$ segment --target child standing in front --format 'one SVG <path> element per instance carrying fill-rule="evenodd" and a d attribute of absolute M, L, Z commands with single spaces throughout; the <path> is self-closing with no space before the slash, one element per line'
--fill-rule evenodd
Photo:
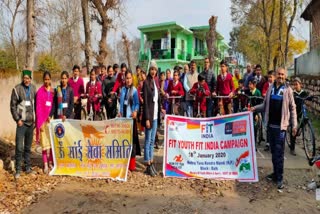
<path fill-rule="evenodd" d="M 191 88 L 189 92 L 193 95 L 195 96 L 194 109 L 197 110 L 199 105 L 202 117 L 206 117 L 206 96 L 208 96 L 210 95 L 210 91 L 208 86 L 203 75 L 199 74 L 198 77 L 198 81 L 196 84 L 195 82 L 192 88 Z"/>
<path fill-rule="evenodd" d="M 302 99 L 300 98 L 305 98 L 309 95 L 308 94 L 305 90 L 302 89 L 302 83 L 299 77 L 296 77 L 293 82 L 294 90 L 294 98 L 296 106 L 296 110 L 298 123 L 299 125 L 301 117 L 303 113 L 302 110 L 302 106 L 304 103 Z M 290 154 L 294 156 L 296 156 L 295 150 L 296 136 L 293 136 L 290 132 Z"/>

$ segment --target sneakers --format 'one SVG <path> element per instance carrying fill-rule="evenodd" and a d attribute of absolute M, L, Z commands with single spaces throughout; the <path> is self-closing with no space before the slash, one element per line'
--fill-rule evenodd
<path fill-rule="evenodd" d="M 30 168 L 26 170 L 26 174 L 31 175 L 36 175 L 37 173 Z"/>
<path fill-rule="evenodd" d="M 157 173 L 152 164 L 151 165 L 147 165 L 147 167 L 144 173 L 151 176 L 151 177 L 155 177 L 157 174 Z"/>
<path fill-rule="evenodd" d="M 151 163 L 150 168 L 153 173 L 153 174 L 157 175 L 158 173 L 155 168 L 153 163 Z"/>
<path fill-rule="evenodd" d="M 16 180 L 20 178 L 20 176 L 21 176 L 19 171 L 15 173 L 14 177 Z"/>
<path fill-rule="evenodd" d="M 282 181 L 278 181 L 277 184 L 277 189 L 280 190 L 284 189 L 284 185 Z"/>
<path fill-rule="evenodd" d="M 276 177 L 274 173 L 272 173 L 268 175 L 267 174 L 266 179 L 269 181 L 276 182 Z"/>
<path fill-rule="evenodd" d="M 269 151 L 270 147 L 269 145 L 266 145 L 264 149 L 264 151 Z"/>

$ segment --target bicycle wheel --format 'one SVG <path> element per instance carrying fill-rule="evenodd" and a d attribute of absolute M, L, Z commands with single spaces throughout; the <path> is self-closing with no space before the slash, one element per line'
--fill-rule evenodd
<path fill-rule="evenodd" d="M 292 127 L 290 124 L 287 128 L 286 137 L 286 142 L 289 148 L 291 148 L 291 139 Z"/>
<path fill-rule="evenodd" d="M 263 133 L 262 118 L 261 114 L 258 114 L 257 128 L 257 132 L 258 144 L 259 145 L 261 144 Z"/>
<path fill-rule="evenodd" d="M 81 120 L 86 120 L 87 118 L 87 114 L 85 108 L 82 107 L 81 110 Z"/>
<path fill-rule="evenodd" d="M 303 137 L 303 141 L 305 152 L 306 155 L 308 160 L 311 161 L 315 155 L 316 148 L 315 147 L 315 138 L 313 128 L 311 124 L 310 120 L 306 120 L 306 121 L 304 124 L 302 131 Z"/>

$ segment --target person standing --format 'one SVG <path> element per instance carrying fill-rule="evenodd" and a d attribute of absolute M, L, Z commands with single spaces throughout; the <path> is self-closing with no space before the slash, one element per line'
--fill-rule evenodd
<path fill-rule="evenodd" d="M 265 84 L 266 80 L 262 74 L 262 69 L 261 65 L 257 64 L 259 65 L 256 65 L 255 74 L 256 72 L 255 80 L 256 78 L 257 86 L 256 85 L 257 89 L 259 89 L 260 92 L 262 92 L 264 84 Z"/>
<path fill-rule="evenodd" d="M 25 165 L 27 174 L 34 174 L 36 173 L 32 170 L 30 157 L 31 153 L 31 147 L 33 139 L 33 132 L 35 119 L 34 116 L 35 111 L 34 107 L 34 103 L 36 94 L 36 88 L 31 82 L 32 78 L 32 74 L 31 70 L 22 70 L 22 82 L 14 87 L 12 91 L 10 105 L 10 110 L 13 118 L 17 125 L 16 130 L 16 137 L 15 142 L 16 146 L 15 151 L 15 172 L 14 179 L 20 179 L 21 169 L 22 156 L 24 157 Z"/>
<path fill-rule="evenodd" d="M 62 119 L 63 123 L 66 119 L 72 119 L 74 118 L 73 114 L 74 102 L 74 93 L 72 88 L 68 85 L 68 81 L 69 75 L 67 71 L 62 71 L 61 76 L 61 80 L 60 84 L 55 90 L 55 94 L 53 104 L 53 111 L 54 119 Z"/>
<path fill-rule="evenodd" d="M 265 121 L 268 126 L 268 131 L 269 137 L 272 156 L 273 169 L 273 173 L 267 176 L 268 180 L 276 182 L 278 190 L 284 189 L 283 179 L 284 163 L 284 153 L 286 134 L 287 127 L 291 124 L 292 126 L 292 135 L 295 136 L 297 129 L 297 122 L 296 105 L 294 101 L 294 97 L 293 92 L 290 86 L 286 83 L 287 71 L 283 68 L 278 68 L 276 74 L 276 80 L 269 88 L 263 103 L 259 105 L 252 107 L 251 110 L 253 112 L 265 112 Z"/>
<path fill-rule="evenodd" d="M 231 98 L 233 97 L 235 91 L 232 79 L 232 75 L 228 72 L 228 65 L 226 61 L 224 60 L 223 59 L 220 63 L 220 70 L 222 72 L 218 75 L 217 79 L 217 83 L 216 92 L 213 93 L 213 96 L 217 95 L 220 96 L 228 96 Z M 219 105 L 223 105 L 223 109 L 225 113 L 226 114 L 230 114 L 232 113 L 231 106 L 231 99 L 221 99 L 219 102 Z"/>
<path fill-rule="evenodd" d="M 74 65 L 72 71 L 73 69 L 73 77 L 70 78 L 68 82 L 68 85 L 72 88 L 74 97 L 74 102 L 73 100 L 74 106 L 74 119 L 81 120 L 81 94 L 84 94 L 84 82 L 82 77 L 80 77 L 80 68 L 78 65 Z"/>
<path fill-rule="evenodd" d="M 197 81 L 198 83 L 198 74 L 196 64 L 194 60 L 191 60 L 190 65 L 190 70 L 185 76 L 183 85 L 186 92 L 186 98 L 185 96 L 186 102 L 187 116 L 189 117 L 193 117 L 193 106 L 195 98 L 194 97 L 190 95 L 190 91 L 193 86 Z"/>
<path fill-rule="evenodd" d="M 144 82 L 142 90 L 143 92 L 143 109 L 144 111 L 142 117 L 142 124 L 145 128 L 145 132 L 144 155 L 144 160 L 147 166 L 145 173 L 153 177 L 157 175 L 157 172 L 154 166 L 153 161 L 153 153 L 155 140 L 158 126 L 158 122 L 160 122 L 161 100 L 159 92 L 159 87 L 157 79 L 156 81 L 157 66 L 153 60 L 149 68 L 149 72 L 147 78 Z"/>
<path fill-rule="evenodd" d="M 240 72 L 238 68 L 237 67 L 234 71 L 234 76 L 232 78 L 235 90 L 238 91 L 239 85 L 239 81 L 241 78 Z M 236 99 L 233 99 L 233 112 L 236 113 L 238 112 L 239 108 L 239 98 L 237 97 L 234 98 Z M 237 95 L 235 94 L 236 97 Z"/>
<path fill-rule="evenodd" d="M 243 76 L 244 84 L 245 88 L 248 88 L 248 77 L 252 74 L 253 70 L 252 72 L 252 67 L 250 63 L 247 63 L 246 70 L 246 72 Z"/>
<path fill-rule="evenodd" d="M 127 70 L 125 74 L 126 81 L 125 86 L 121 89 L 120 100 L 120 109 L 119 116 L 122 117 L 127 118 L 131 118 L 133 119 L 132 146 L 132 150 L 131 157 L 129 163 L 129 170 L 131 171 L 135 171 L 136 169 L 136 155 L 141 155 L 139 140 L 138 136 L 137 121 L 137 117 L 139 109 L 139 98 L 137 89 L 133 86 L 133 75 L 131 71 Z"/>
<path fill-rule="evenodd" d="M 210 62 L 208 58 L 205 58 L 204 63 L 204 70 L 199 74 L 201 75 L 205 78 L 205 82 L 206 82 L 209 88 L 211 95 L 215 90 L 216 82 L 216 78 L 211 68 L 210 67 Z M 212 117 L 213 115 L 213 109 L 214 109 L 213 105 L 213 101 L 211 97 L 211 96 L 208 98 L 206 98 L 206 117 Z"/>
<path fill-rule="evenodd" d="M 121 69 L 120 73 L 117 74 L 116 80 L 113 88 L 111 93 L 113 94 L 117 92 L 125 85 L 125 73 L 127 70 L 127 65 L 124 63 L 121 64 Z"/>
<path fill-rule="evenodd" d="M 112 119 L 116 117 L 117 113 L 117 100 L 115 95 L 110 94 L 114 86 L 116 80 L 114 74 L 113 68 L 110 64 L 107 69 L 107 76 L 104 80 L 102 86 L 103 99 L 105 104 L 105 107 L 107 115 L 107 119 Z"/>
<path fill-rule="evenodd" d="M 50 72 L 46 71 L 43 75 L 43 80 L 44 84 L 38 90 L 36 94 L 36 142 L 41 144 L 42 151 L 43 167 L 43 171 L 45 174 L 49 173 L 49 169 L 53 167 L 53 163 L 52 150 L 50 142 L 50 137 L 49 130 L 48 126 L 50 122 L 50 118 L 53 114 L 52 108 L 54 95 L 54 92 L 51 86 L 51 76 Z"/>
<path fill-rule="evenodd" d="M 99 112 L 100 108 L 100 100 L 102 97 L 102 91 L 101 82 L 97 80 L 95 72 L 92 70 L 90 73 L 90 79 L 88 83 L 86 84 L 87 110 L 89 116 L 91 114 L 91 110 L 92 108 L 93 118 L 91 119 L 95 120 L 97 112 Z"/>
<path fill-rule="evenodd" d="M 304 101 L 301 99 L 308 97 L 308 92 L 304 91 L 302 87 L 302 83 L 299 77 L 297 77 L 293 80 L 294 92 L 294 96 L 296 107 L 297 118 L 297 122 L 301 122 L 300 120 L 303 113 L 303 109 L 302 106 L 304 105 Z M 296 140 L 296 136 L 293 136 L 291 133 L 290 138 L 290 142 L 291 140 L 290 147 L 290 154 L 294 156 L 296 156 L 295 149 Z"/>

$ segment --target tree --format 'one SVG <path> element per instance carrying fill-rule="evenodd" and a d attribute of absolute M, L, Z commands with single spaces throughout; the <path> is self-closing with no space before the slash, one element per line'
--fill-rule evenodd
<path fill-rule="evenodd" d="M 130 52 L 130 42 L 127 37 L 125 33 L 123 31 L 122 34 L 122 39 L 123 45 L 125 49 L 125 53 L 128 64 L 128 66 L 131 70 L 132 69 L 131 65 Z"/>
<path fill-rule="evenodd" d="M 35 24 L 35 17 L 36 19 L 35 11 L 35 7 L 34 0 L 27 0 L 27 40 L 26 63 L 25 68 L 33 70 L 34 66 L 35 52 L 36 43 L 35 38 L 35 29 L 36 31 Z"/>
<path fill-rule="evenodd" d="M 216 45 L 215 47 L 216 41 L 216 32 L 217 16 L 211 16 L 209 20 L 209 30 L 206 35 L 206 40 L 208 51 L 208 56 L 210 63 L 211 68 L 215 67 L 214 66 L 215 61 L 214 59 L 216 51 Z"/>
<path fill-rule="evenodd" d="M 295 39 L 290 39 L 293 35 L 290 33 L 293 25 L 293 21 L 296 14 L 297 4 L 298 0 L 283 0 L 279 1 L 271 0 L 232 0 L 231 14 L 233 22 L 237 24 L 239 28 L 238 42 L 237 47 L 238 51 L 243 53 L 253 63 L 257 63 L 262 64 L 265 69 L 268 70 L 276 67 L 277 66 L 286 66 L 291 64 L 293 60 L 288 58 L 295 52 L 298 51 L 299 54 L 301 49 L 294 45 L 294 47 L 298 50 L 288 48 L 290 47 L 290 42 L 296 42 L 303 48 L 305 48 L 305 42 L 299 41 Z M 271 61 L 273 61 L 273 66 L 271 62 Z"/>
<path fill-rule="evenodd" d="M 8 29 L 10 33 L 10 42 L 13 50 L 15 61 L 16 69 L 19 70 L 19 51 L 16 45 L 15 34 L 15 28 L 16 20 L 18 15 L 21 11 L 20 9 L 22 5 L 23 1 L 24 0 L 16 0 L 12 1 L 8 0 L 1 0 L 0 2 L 0 6 L 2 6 L 7 10 L 9 17 L 10 15 L 11 20 L 8 26 Z"/>
<path fill-rule="evenodd" d="M 84 27 L 85 39 L 84 50 L 85 54 L 85 58 L 87 70 L 89 72 L 92 65 L 92 57 L 91 38 L 90 22 L 89 11 L 89 4 L 88 0 L 81 0 L 82 14 Z"/>
<path fill-rule="evenodd" d="M 99 50 L 97 55 L 96 53 L 96 59 L 99 64 L 103 64 L 108 55 L 107 44 L 107 38 L 108 32 L 112 27 L 113 20 L 111 14 L 115 12 L 116 16 L 120 16 L 121 14 L 121 8 L 120 10 L 121 5 L 122 5 L 120 0 L 106 0 L 105 3 L 101 0 L 91 0 L 93 9 L 94 9 L 92 16 L 91 16 L 93 20 L 95 20 L 101 27 L 101 35 L 99 43 Z"/>
<path fill-rule="evenodd" d="M 40 71 L 49 71 L 54 73 L 58 73 L 61 70 L 59 65 L 55 59 L 49 54 L 42 53 L 44 54 L 40 54 L 38 61 L 38 67 Z"/>

